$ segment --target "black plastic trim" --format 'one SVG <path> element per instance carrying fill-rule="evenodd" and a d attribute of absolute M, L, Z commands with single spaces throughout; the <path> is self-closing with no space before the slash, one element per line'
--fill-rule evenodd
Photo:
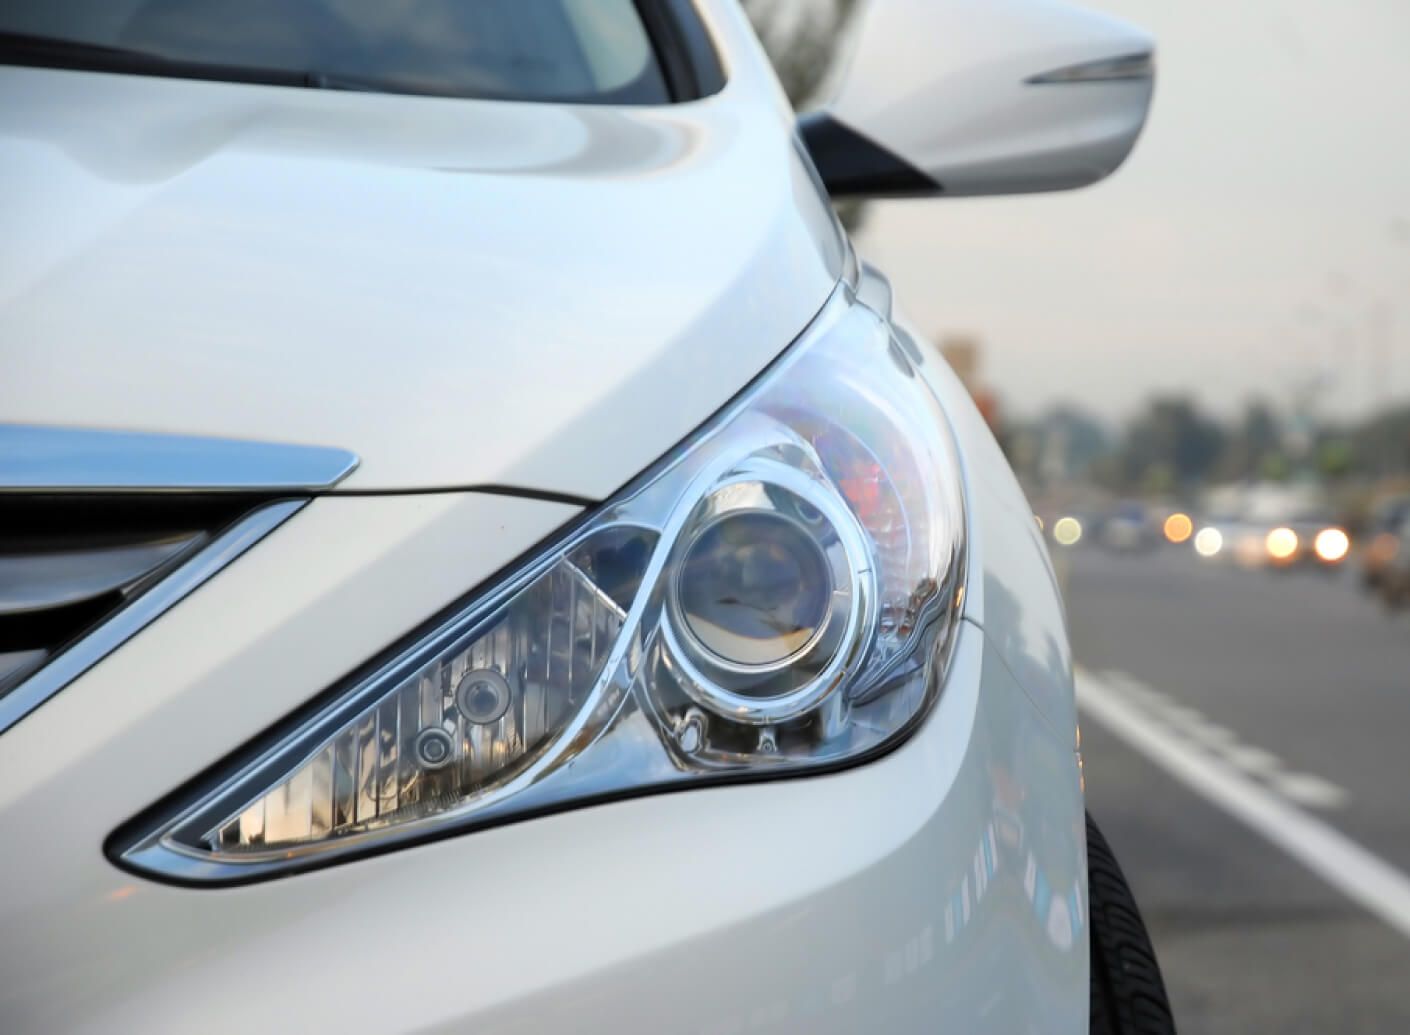
<path fill-rule="evenodd" d="M 50 606 L 0 610 L 0 652 L 44 650 L 44 666 L 84 639 L 230 528 L 267 502 L 263 496 L 246 492 L 221 495 L 187 492 L 162 495 L 130 493 L 96 495 L 62 492 L 6 493 L 0 512 L 0 560 L 48 554 L 81 556 L 85 552 L 185 538 L 190 540 L 179 552 L 138 575 L 92 596 Z M 0 675 L 0 701 L 43 666 L 27 665 Z"/>
<path fill-rule="evenodd" d="M 726 77 L 723 65 L 703 19 L 700 15 L 693 0 L 661 0 L 673 15 L 672 22 L 679 37 L 679 44 L 687 55 L 695 78 L 696 93 L 693 99 L 707 97 L 719 92 L 725 85 Z"/>
<path fill-rule="evenodd" d="M 943 186 L 889 150 L 826 113 L 820 111 L 801 115 L 798 125 L 800 136 L 825 186 L 832 197 L 903 197 L 926 196 L 943 193 Z"/>
<path fill-rule="evenodd" d="M 406 496 L 463 493 L 474 493 L 490 495 L 507 496 L 593 508 L 600 506 L 604 500 L 570 493 L 524 487 L 490 484 L 374 489 L 331 490 L 313 495 L 326 498 L 357 497 Z"/>
<path fill-rule="evenodd" d="M 691 0 L 636 0 L 635 6 L 651 42 L 673 101 L 678 102 L 697 100 L 718 92 L 723 87 L 725 79 L 721 63 L 703 21 Z"/>

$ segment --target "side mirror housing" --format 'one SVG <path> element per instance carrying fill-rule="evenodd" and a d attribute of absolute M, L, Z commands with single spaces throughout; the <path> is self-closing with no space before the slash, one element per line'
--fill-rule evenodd
<path fill-rule="evenodd" d="M 832 101 L 800 119 L 800 133 L 833 197 L 1016 194 L 1077 188 L 1101 180 L 1117 169 L 1131 151 L 1146 121 L 1154 85 L 1154 42 L 1147 34 L 1122 22 L 1055 0 L 867 0 L 853 28 L 850 57 Z"/>

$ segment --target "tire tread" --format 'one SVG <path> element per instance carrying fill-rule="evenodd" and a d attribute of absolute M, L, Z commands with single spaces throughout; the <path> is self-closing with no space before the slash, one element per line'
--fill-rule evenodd
<path fill-rule="evenodd" d="M 1091 950 L 1090 1032 L 1094 1035 L 1174 1035 L 1176 1029 L 1160 969 L 1147 931 L 1129 887 L 1111 849 L 1089 814 L 1086 818 L 1088 869 L 1089 938 Z"/>

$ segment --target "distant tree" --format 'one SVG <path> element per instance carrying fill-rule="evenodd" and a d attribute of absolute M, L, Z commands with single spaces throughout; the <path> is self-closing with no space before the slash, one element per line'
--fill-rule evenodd
<path fill-rule="evenodd" d="M 1070 403 L 1056 405 L 1037 420 L 1006 420 L 998 436 L 1001 446 L 1021 481 L 1035 488 L 1066 482 L 1083 480 L 1105 482 L 1107 473 L 1103 466 L 1113 457 L 1115 446 L 1107 428 L 1089 413 Z"/>
<path fill-rule="evenodd" d="M 1410 406 L 1403 406 L 1374 415 L 1350 431 L 1350 443 L 1353 456 L 1352 466 L 1356 471 L 1373 476 L 1390 476 L 1410 472 Z"/>
<path fill-rule="evenodd" d="M 1096 461 L 1112 451 L 1113 445 L 1107 430 L 1099 421 L 1088 413 L 1071 404 L 1062 404 L 1051 409 L 1042 422 L 1046 434 L 1057 433 L 1061 435 L 1065 446 L 1065 467 L 1068 474 L 1080 476 L 1088 472 Z"/>
<path fill-rule="evenodd" d="M 1271 407 L 1264 400 L 1252 400 L 1246 404 L 1241 420 L 1229 433 L 1225 447 L 1216 466 L 1216 474 L 1224 480 L 1247 480 L 1257 478 L 1271 459 L 1283 453 L 1283 433 L 1281 423 Z"/>
<path fill-rule="evenodd" d="M 1292 474 L 1292 465 L 1288 457 L 1280 451 L 1263 456 L 1257 467 L 1252 472 L 1250 477 L 1256 480 L 1268 482 L 1286 482 Z"/>
<path fill-rule="evenodd" d="M 1170 463 L 1158 462 L 1143 470 L 1139 484 L 1135 486 L 1143 493 L 1154 496 L 1169 496 L 1180 488 Z"/>
<path fill-rule="evenodd" d="M 1199 412 L 1192 400 L 1184 397 L 1153 398 L 1145 412 L 1133 421 L 1127 429 L 1121 452 L 1120 475 L 1127 486 L 1144 486 L 1153 478 L 1173 488 L 1187 486 L 1204 481 L 1213 472 L 1215 464 L 1224 448 L 1226 437 L 1219 425 Z"/>
<path fill-rule="evenodd" d="M 1345 437 L 1332 435 L 1325 438 L 1317 444 L 1314 455 L 1317 473 L 1328 480 L 1337 480 L 1345 477 L 1352 472 L 1354 465 L 1354 455 L 1351 444 Z"/>
<path fill-rule="evenodd" d="M 790 99 L 797 108 L 815 99 L 815 94 L 831 68 L 843 30 L 857 5 L 857 0 L 744 0 L 743 6 L 763 44 Z"/>

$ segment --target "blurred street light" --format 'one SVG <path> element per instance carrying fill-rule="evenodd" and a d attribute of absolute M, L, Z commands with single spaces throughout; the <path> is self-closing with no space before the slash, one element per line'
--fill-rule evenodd
<path fill-rule="evenodd" d="M 1168 541 L 1175 544 L 1183 543 L 1189 539 L 1193 533 L 1193 523 L 1190 517 L 1182 512 L 1177 512 L 1170 515 L 1164 523 L 1164 533 Z"/>

